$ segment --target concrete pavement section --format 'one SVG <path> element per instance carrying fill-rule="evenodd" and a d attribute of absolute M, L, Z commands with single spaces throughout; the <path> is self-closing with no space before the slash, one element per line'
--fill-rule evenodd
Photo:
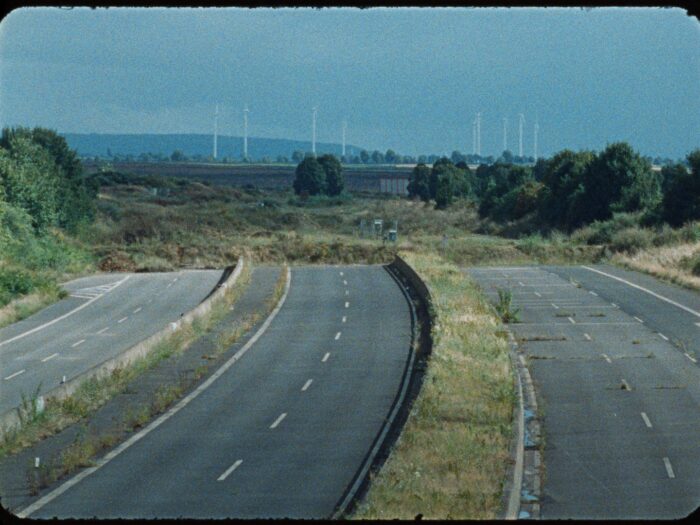
<path fill-rule="evenodd" d="M 290 290 L 282 309 L 252 348 L 203 392 L 128 449 L 30 515 L 31 517 L 170 518 L 259 518 L 274 517 L 321 518 L 330 516 L 363 462 L 398 393 L 411 343 L 411 316 L 406 298 L 385 269 L 379 266 L 350 266 L 342 267 L 302 267 L 293 269 Z"/>
<path fill-rule="evenodd" d="M 196 306 L 212 291 L 222 275 L 222 270 L 184 270 L 179 272 L 123 274 L 106 274 L 82 278 L 63 285 L 71 296 L 26 319 L 0 330 L 0 415 L 20 405 L 22 395 L 29 397 L 40 387 L 40 393 L 46 392 L 59 385 L 64 377 L 68 380 L 125 350 L 159 330 Z"/>
<path fill-rule="evenodd" d="M 676 518 L 686 516 L 700 506 L 700 369 L 673 340 L 698 343 L 686 326 L 695 327 L 691 313 L 644 291 L 583 267 L 557 268 L 520 267 L 516 268 L 476 268 L 468 270 L 495 303 L 498 288 L 512 290 L 513 306 L 520 308 L 521 323 L 509 325 L 525 354 L 536 387 L 544 436 L 544 482 L 540 506 L 542 518 L 605 519 L 627 518 L 636 519 Z M 657 281 L 632 272 L 596 267 L 650 290 L 692 310 L 699 304 L 698 295 L 684 290 L 671 290 Z"/>

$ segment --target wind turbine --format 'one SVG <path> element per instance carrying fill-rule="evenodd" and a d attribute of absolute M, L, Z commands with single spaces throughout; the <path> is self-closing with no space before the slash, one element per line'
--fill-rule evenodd
<path fill-rule="evenodd" d="M 525 121 L 525 117 L 521 112 L 519 115 L 519 157 L 521 157 L 522 159 L 523 153 L 523 126 Z"/>
<path fill-rule="evenodd" d="M 216 159 L 217 157 L 217 150 L 218 128 L 218 121 L 219 109 L 217 103 L 215 107 L 214 121 L 214 125 L 213 146 L 213 158 Z"/>
<path fill-rule="evenodd" d="M 243 151 L 243 155 L 244 159 L 248 159 L 248 113 L 249 111 L 247 105 L 244 108 L 244 136 Z"/>
<path fill-rule="evenodd" d="M 312 152 L 315 157 L 316 151 L 316 125 L 317 107 L 313 107 L 312 110 Z"/>

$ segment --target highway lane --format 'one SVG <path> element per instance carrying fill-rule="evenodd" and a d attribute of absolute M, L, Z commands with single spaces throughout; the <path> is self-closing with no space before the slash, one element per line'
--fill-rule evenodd
<path fill-rule="evenodd" d="M 607 280 L 595 280 L 595 290 L 587 287 L 588 282 L 577 268 L 476 268 L 468 270 L 492 300 L 496 300 L 499 287 L 512 290 L 514 306 L 521 308 L 521 323 L 509 325 L 527 358 L 540 406 L 545 439 L 543 495 L 541 501 L 541 517 L 555 519 L 677 518 L 686 516 L 700 505 L 700 369 L 645 320 L 657 316 L 673 319 L 679 308 L 657 298 L 655 303 L 628 297 L 629 291 L 606 285 Z M 663 328 L 670 340 L 675 334 L 671 321 Z M 570 282 L 567 275 L 575 275 L 575 282 Z"/>
<path fill-rule="evenodd" d="M 383 424 L 398 393 L 411 345 L 411 320 L 409 306 L 403 294 L 386 270 L 379 266 L 348 266 L 344 267 L 301 267 L 292 269 L 290 289 L 286 301 L 266 331 L 247 353 L 204 391 L 124 451 L 30 515 L 34 517 L 167 518 L 265 518 L 270 517 L 321 518 L 330 516 L 354 479 Z"/>
<path fill-rule="evenodd" d="M 161 329 L 200 303 L 212 290 L 222 275 L 221 270 L 184 270 L 179 272 L 120 274 L 105 274 L 78 279 L 64 285 L 70 296 L 23 321 L 0 329 L 0 414 L 20 405 L 22 394 L 30 397 L 40 385 L 40 392 L 45 392 L 59 385 L 64 377 L 68 380 L 130 347 Z"/>

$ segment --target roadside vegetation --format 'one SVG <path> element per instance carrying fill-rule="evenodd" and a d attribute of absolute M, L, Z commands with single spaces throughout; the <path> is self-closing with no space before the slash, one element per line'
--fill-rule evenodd
<path fill-rule="evenodd" d="M 402 254 L 430 288 L 436 322 L 433 331 L 433 348 L 422 387 L 404 427 L 385 464 L 371 481 L 369 492 L 352 517 L 356 519 L 413 519 L 419 515 L 426 519 L 495 519 L 499 514 L 512 434 L 511 427 L 516 397 L 506 334 L 484 297 L 473 282 L 454 265 L 436 255 L 409 253 Z"/>

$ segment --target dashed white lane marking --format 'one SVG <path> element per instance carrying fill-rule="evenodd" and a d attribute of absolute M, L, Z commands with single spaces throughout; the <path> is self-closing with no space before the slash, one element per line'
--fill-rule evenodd
<path fill-rule="evenodd" d="M 132 313 L 135 314 L 142 310 L 142 307 L 139 307 L 135 309 Z"/>
<path fill-rule="evenodd" d="M 78 341 L 71 345 L 72 348 L 74 348 L 80 345 L 85 342 L 85 339 L 82 339 Z"/>
<path fill-rule="evenodd" d="M 345 293 L 345 295 L 349 295 L 349 292 L 346 288 Z"/>
<path fill-rule="evenodd" d="M 272 424 L 269 428 L 272 429 L 276 428 L 286 416 L 288 414 L 286 413 L 282 413 Z"/>
<path fill-rule="evenodd" d="M 526 286 L 523 284 L 525 283 L 523 283 L 519 281 L 519 285 L 522 287 Z"/>
<path fill-rule="evenodd" d="M 633 316 L 635 320 L 636 320 L 641 323 L 644 323 L 644 321 L 638 317 L 637 316 Z"/>
<path fill-rule="evenodd" d="M 343 316 L 342 319 L 342 323 L 346 323 L 346 321 L 347 317 L 345 316 Z"/>
<path fill-rule="evenodd" d="M 594 291 L 589 291 L 590 294 L 594 296 L 598 296 L 598 294 Z"/>
<path fill-rule="evenodd" d="M 538 292 L 534 292 L 534 294 L 538 297 L 542 297 L 540 293 Z"/>
<path fill-rule="evenodd" d="M 554 309 L 559 309 L 559 308 L 556 304 L 552 303 L 551 304 Z"/>
<path fill-rule="evenodd" d="M 585 339 L 589 341 L 593 340 L 592 339 L 591 336 L 587 333 L 585 333 L 583 334 Z"/>
<path fill-rule="evenodd" d="M 572 324 L 576 324 L 575 320 L 572 317 L 568 317 L 568 319 Z"/>
<path fill-rule="evenodd" d="M 663 460 L 667 473 L 668 477 L 672 479 L 675 478 L 675 474 L 672 467 L 671 463 L 668 457 L 664 457 Z"/>
<path fill-rule="evenodd" d="M 118 321 L 118 323 L 121 323 L 128 319 L 128 316 L 127 316 L 123 318 Z"/>
<path fill-rule="evenodd" d="M 697 359 L 696 359 L 686 352 L 686 353 L 683 354 L 690 360 L 695 363 L 697 363 Z"/>
<path fill-rule="evenodd" d="M 55 353 L 41 360 L 41 362 L 46 362 L 54 358 L 60 354 L 57 353 Z"/>
<path fill-rule="evenodd" d="M 663 334 L 659 332 L 658 335 L 663 339 L 667 341 L 669 340 L 669 338 Z"/>
<path fill-rule="evenodd" d="M 675 306 L 681 309 L 698 317 L 700 317 L 700 313 L 694 310 L 665 297 L 652 291 L 621 278 L 601 271 L 596 269 L 585 266 L 581 266 L 586 269 L 600 274 L 619 281 L 645 292 L 659 299 Z"/>
<path fill-rule="evenodd" d="M 223 481 L 243 462 L 239 459 L 232 465 L 223 473 L 219 477 L 216 481 Z"/>
<path fill-rule="evenodd" d="M 173 283 L 174 282 L 169 282 L 166 287 L 167 288 L 171 287 Z"/>
<path fill-rule="evenodd" d="M 326 362 L 328 359 L 330 355 L 330 352 L 327 352 L 322 359 L 322 362 Z"/>
<path fill-rule="evenodd" d="M 70 316 L 88 306 L 104 295 L 98 295 L 72 310 L 61 316 L 21 334 L 19 334 L 7 340 L 0 342 L 0 346 L 5 345 L 34 333 L 54 324 Z M 115 283 L 112 290 L 121 284 L 131 277 L 130 275 Z"/>
<path fill-rule="evenodd" d="M 301 391 L 306 391 L 313 381 L 314 380 L 311 379 L 307 380 L 303 387 L 302 386 Z"/>
<path fill-rule="evenodd" d="M 652 425 L 646 413 L 645 412 L 641 412 L 641 416 L 644 421 L 645 424 L 648 428 L 652 428 Z"/>
<path fill-rule="evenodd" d="M 348 282 L 347 284 L 347 280 L 343 280 L 343 284 L 347 286 Z"/>
<path fill-rule="evenodd" d="M 629 391 L 631 389 L 629 385 L 625 379 L 621 379 L 621 382 L 625 389 Z"/>
<path fill-rule="evenodd" d="M 335 336 L 335 340 L 338 340 L 340 338 L 341 334 L 341 332 L 337 332 L 337 334 Z"/>
<path fill-rule="evenodd" d="M 612 363 L 611 359 L 610 358 L 610 357 L 605 354 L 601 354 L 608 363 Z"/>
<path fill-rule="evenodd" d="M 696 322 L 695 325 L 698 327 L 700 327 L 700 322 Z"/>
<path fill-rule="evenodd" d="M 5 380 L 9 380 L 15 377 L 20 375 L 26 371 L 27 370 L 23 369 L 10 375 L 4 378 Z"/>
<path fill-rule="evenodd" d="M 345 302 L 345 308 L 349 308 L 349 302 Z"/>
<path fill-rule="evenodd" d="M 616 303 L 612 303 L 611 301 L 611 305 L 615 308 L 619 308 L 617 304 Z"/>
<path fill-rule="evenodd" d="M 172 281 L 173 283 L 177 281 L 178 279 L 176 276 Z"/>
<path fill-rule="evenodd" d="M 343 276 L 344 275 L 342 271 L 339 272 L 340 276 Z"/>
<path fill-rule="evenodd" d="M 104 328 L 98 331 L 97 334 L 101 334 L 110 328 L 108 327 L 104 327 Z"/>

